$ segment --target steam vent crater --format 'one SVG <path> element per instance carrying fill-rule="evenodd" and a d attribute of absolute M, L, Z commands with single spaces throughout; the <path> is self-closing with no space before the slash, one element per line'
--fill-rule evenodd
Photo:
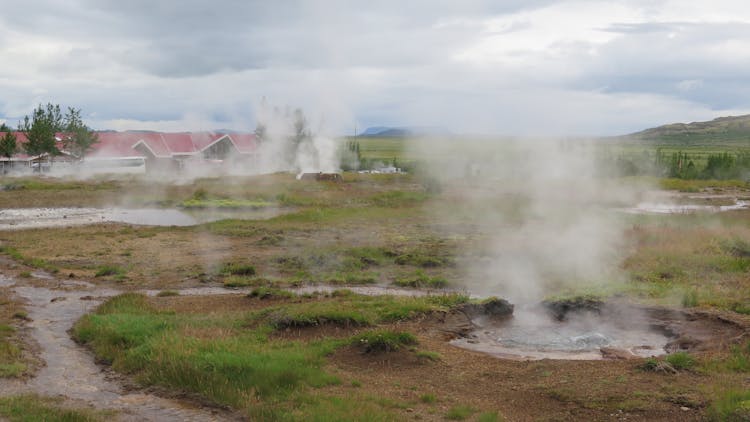
<path fill-rule="evenodd" d="M 572 300 L 548 301 L 535 304 L 515 306 L 501 299 L 490 299 L 482 305 L 471 305 L 460 310 L 470 323 L 455 331 L 456 336 L 450 343 L 456 346 L 485 353 L 501 358 L 517 360 L 561 359 L 570 360 L 634 359 L 661 355 L 678 351 L 712 350 L 732 341 L 743 333 L 742 326 L 722 316 L 706 311 L 677 310 L 662 308 L 647 308 L 620 302 L 604 302 L 592 299 L 580 298 Z"/>

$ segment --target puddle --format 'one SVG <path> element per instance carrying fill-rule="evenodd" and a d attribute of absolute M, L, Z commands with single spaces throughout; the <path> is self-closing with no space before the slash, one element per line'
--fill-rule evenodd
<path fill-rule="evenodd" d="M 110 209 L 88 208 L 32 208 L 4 209 L 0 210 L 0 230 L 5 230 L 77 226 L 107 222 L 115 222 L 138 225 L 167 226 L 188 226 L 231 218 L 235 219 L 256 220 L 271 218 L 284 213 L 290 212 L 290 209 L 270 208 L 255 210 L 240 210 L 234 211 L 212 210 L 201 210 L 189 211 L 177 209 L 144 208 L 140 209 L 124 209 L 116 208 Z"/>
<path fill-rule="evenodd" d="M 750 201 L 739 200 L 735 200 L 733 204 L 727 205 L 710 205 L 688 204 L 676 204 L 666 203 L 644 202 L 640 203 L 633 207 L 625 209 L 625 212 L 633 214 L 688 214 L 700 212 L 712 213 L 747 209 L 750 208 Z"/>
<path fill-rule="evenodd" d="M 283 289 L 296 294 L 331 293 L 337 290 L 348 290 L 356 294 L 371 296 L 383 295 L 404 296 L 422 296 L 432 294 L 443 294 L 452 292 L 443 290 L 435 291 L 406 289 L 383 286 L 344 286 L 315 285 L 299 287 L 287 288 Z M 253 288 L 198 287 L 197 287 L 193 288 L 184 288 L 176 290 L 182 296 L 224 295 L 231 294 L 246 294 L 251 292 Z M 156 296 L 163 290 L 144 290 L 140 292 L 149 296 Z"/>
<path fill-rule="evenodd" d="M 27 390 L 43 395 L 56 396 L 60 395 L 73 399 L 85 401 L 100 408 L 119 410 L 118 419 L 129 421 L 214 421 L 229 420 L 207 410 L 148 394 L 126 392 L 118 382 L 108 378 L 89 353 L 70 338 L 68 332 L 76 320 L 94 308 L 105 298 L 120 293 L 114 290 L 100 289 L 65 291 L 23 286 L 16 286 L 13 291 L 28 302 L 27 309 L 31 320 L 28 324 L 31 335 L 41 349 L 40 358 L 46 363 L 26 385 L 15 387 L 14 393 Z M 9 392 L 0 388 L 1 393 Z"/>
<path fill-rule="evenodd" d="M 4 275 L 0 274 L 0 287 L 9 287 L 15 285 L 15 281 L 12 279 Z"/>

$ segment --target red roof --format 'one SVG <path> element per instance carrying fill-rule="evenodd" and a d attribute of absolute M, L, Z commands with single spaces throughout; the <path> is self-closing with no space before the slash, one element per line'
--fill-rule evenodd
<path fill-rule="evenodd" d="M 129 131 L 121 132 L 108 132 L 98 132 L 98 141 L 86 156 L 93 158 L 120 158 L 145 156 L 135 147 L 142 144 L 157 157 L 171 157 L 177 155 L 195 155 L 200 153 L 211 146 L 216 142 L 227 137 L 242 155 L 254 152 L 256 147 L 255 134 L 225 134 L 209 132 L 192 132 L 170 133 Z M 22 132 L 15 132 L 20 150 L 13 158 L 18 159 L 26 159 L 30 158 L 23 152 L 22 145 L 29 141 Z"/>
<path fill-rule="evenodd" d="M 238 134 L 231 134 L 229 135 L 235 145 L 240 153 L 250 153 L 254 152 L 257 146 L 256 138 L 257 137 L 253 134 L 236 133 Z"/>

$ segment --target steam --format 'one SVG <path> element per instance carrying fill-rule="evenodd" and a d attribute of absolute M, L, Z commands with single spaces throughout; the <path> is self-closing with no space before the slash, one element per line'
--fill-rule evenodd
<path fill-rule="evenodd" d="M 264 99 L 258 108 L 257 118 L 258 126 L 256 133 L 259 143 L 258 153 L 259 161 L 256 171 L 261 174 L 285 171 L 300 172 L 337 172 L 340 168 L 340 160 L 336 140 L 321 134 L 313 134 L 306 117 L 301 109 L 292 110 L 288 107 L 282 110 L 277 107 L 270 108 Z"/>
<path fill-rule="evenodd" d="M 469 250 L 464 260 L 466 268 L 465 286 L 471 293 L 504 297 L 516 303 L 536 302 L 550 295 L 585 285 L 596 288 L 619 279 L 618 267 L 627 250 L 623 234 L 622 218 L 614 209 L 618 203 L 631 202 L 636 192 L 598 174 L 593 146 L 588 142 L 540 139 L 506 140 L 500 142 L 484 139 L 472 141 L 432 141 L 419 144 L 420 154 L 442 155 L 462 158 L 444 162 L 432 161 L 430 169 L 445 187 L 445 195 L 453 202 L 462 205 L 437 212 L 438 218 L 450 225 L 463 220 L 471 229 L 467 235 L 480 240 L 478 250 Z"/>

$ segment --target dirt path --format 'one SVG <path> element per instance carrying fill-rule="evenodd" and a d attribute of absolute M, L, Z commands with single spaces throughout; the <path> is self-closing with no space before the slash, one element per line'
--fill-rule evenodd
<path fill-rule="evenodd" d="M 165 398 L 140 391 L 128 391 L 115 375 L 110 375 L 94 362 L 93 356 L 70 338 L 68 331 L 79 318 L 94 308 L 106 298 L 121 293 L 115 290 L 94 288 L 86 283 L 59 283 L 55 280 L 47 280 L 57 288 L 22 286 L 20 281 L 12 288 L 16 295 L 27 302 L 30 335 L 40 349 L 39 357 L 45 364 L 29 381 L 0 381 L 0 395 L 34 393 L 50 396 L 61 396 L 79 402 L 84 402 L 97 408 L 117 410 L 119 421 L 214 421 L 237 420 L 235 416 L 221 410 L 200 407 L 193 404 Z M 4 276 L 5 281 L 12 280 Z"/>

